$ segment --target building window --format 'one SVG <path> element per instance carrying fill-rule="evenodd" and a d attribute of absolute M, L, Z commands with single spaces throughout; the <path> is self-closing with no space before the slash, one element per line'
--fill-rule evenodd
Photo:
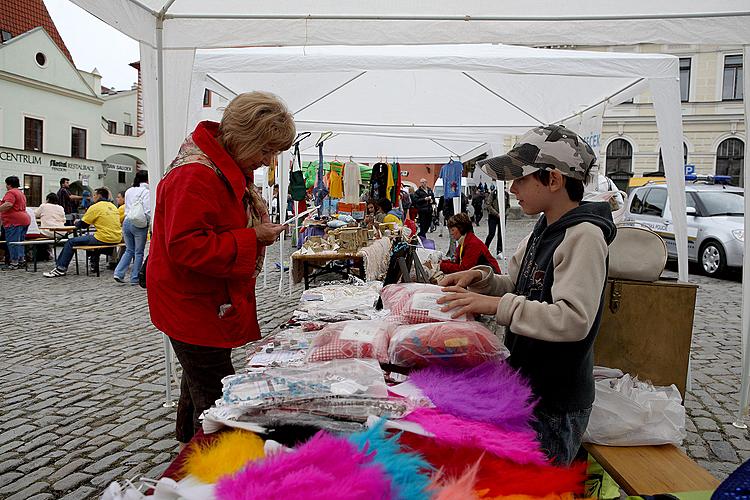
<path fill-rule="evenodd" d="M 689 101 L 690 73 L 691 71 L 691 58 L 679 58 L 679 72 L 681 101 L 685 102 Z"/>
<path fill-rule="evenodd" d="M 632 177 L 632 147 L 629 142 L 623 139 L 615 139 L 607 145 L 606 156 L 606 175 L 613 180 L 620 190 L 627 191 L 627 187 L 630 177 Z"/>
<path fill-rule="evenodd" d="M 211 102 L 212 94 L 210 90 L 205 88 L 204 92 L 203 101 L 203 107 L 211 107 Z"/>
<path fill-rule="evenodd" d="M 118 183 L 123 184 L 127 183 L 126 182 L 126 174 L 127 173 L 119 171 L 121 172 L 118 172 Z"/>
<path fill-rule="evenodd" d="M 726 175 L 731 176 L 731 184 L 737 186 L 743 186 L 743 179 L 744 145 L 741 140 L 734 138 L 724 140 L 720 143 L 717 149 L 716 171 L 716 175 Z"/>
<path fill-rule="evenodd" d="M 658 172 L 664 173 L 664 167 L 662 153 L 661 149 L 660 147 L 659 153 Z M 687 165 L 688 161 L 688 149 L 687 145 L 683 142 L 683 165 Z"/>
<path fill-rule="evenodd" d="M 27 150 L 43 152 L 43 121 L 39 119 L 24 117 L 24 149 Z"/>
<path fill-rule="evenodd" d="M 41 52 L 37 52 L 35 56 L 35 60 L 37 64 L 41 67 L 46 67 L 47 62 L 47 58 L 45 54 Z"/>
<path fill-rule="evenodd" d="M 124 134 L 128 136 L 132 136 L 133 134 L 133 128 L 131 124 L 124 124 Z"/>
<path fill-rule="evenodd" d="M 71 142 L 71 157 L 78 158 L 86 158 L 86 140 L 87 130 L 75 127 L 72 127 Z"/>
<path fill-rule="evenodd" d="M 12 34 L 9 32 L 5 30 L 0 30 L 0 43 L 4 43 L 8 41 L 12 38 Z"/>
<path fill-rule="evenodd" d="M 23 184 L 23 190 L 27 200 L 27 206 L 40 206 L 42 203 L 42 176 L 36 175 L 24 175 Z"/>
<path fill-rule="evenodd" d="M 724 65 L 722 100 L 741 100 L 743 97 L 743 66 L 742 55 L 731 55 L 725 56 Z"/>
<path fill-rule="evenodd" d="M 110 134 L 116 134 L 117 132 L 117 123 L 114 121 L 108 120 L 107 123 L 107 129 Z"/>

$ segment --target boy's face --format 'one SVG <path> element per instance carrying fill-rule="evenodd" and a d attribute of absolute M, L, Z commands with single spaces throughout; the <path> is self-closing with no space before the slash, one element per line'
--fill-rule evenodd
<path fill-rule="evenodd" d="M 549 191 L 548 187 L 541 183 L 533 174 L 530 174 L 513 180 L 510 191 L 517 199 L 524 213 L 528 215 L 534 215 L 544 211 L 549 195 Z"/>

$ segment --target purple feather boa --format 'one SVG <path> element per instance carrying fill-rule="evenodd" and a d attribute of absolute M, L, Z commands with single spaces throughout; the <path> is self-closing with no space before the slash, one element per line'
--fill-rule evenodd
<path fill-rule="evenodd" d="M 412 372 L 410 380 L 422 390 L 438 409 L 450 414 L 475 421 L 489 423 L 508 430 L 519 431 L 528 431 L 536 401 L 529 385 L 522 375 L 504 361 L 490 361 L 469 369 L 459 370 L 435 366 Z"/>

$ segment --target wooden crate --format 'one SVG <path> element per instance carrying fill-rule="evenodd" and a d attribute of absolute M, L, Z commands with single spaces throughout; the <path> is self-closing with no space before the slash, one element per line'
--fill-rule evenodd
<path fill-rule="evenodd" d="M 684 398 L 687 379 L 697 285 L 672 281 L 643 282 L 609 279 L 605 292 L 601 327 L 594 346 L 595 364 L 619 369 L 638 376 L 640 380 L 650 380 L 654 385 L 665 386 L 675 384 Z"/>

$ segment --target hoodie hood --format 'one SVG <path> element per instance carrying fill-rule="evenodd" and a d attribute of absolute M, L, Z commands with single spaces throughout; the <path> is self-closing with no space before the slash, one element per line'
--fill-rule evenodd
<path fill-rule="evenodd" d="M 616 233 L 616 226 L 612 218 L 610 205 L 605 202 L 581 202 L 579 206 L 569 211 L 554 223 L 548 226 L 546 216 L 543 215 L 537 222 L 533 230 L 534 236 L 546 231 L 550 235 L 564 231 L 568 228 L 583 222 L 588 222 L 593 224 L 600 228 L 608 245 L 614 240 Z"/>

